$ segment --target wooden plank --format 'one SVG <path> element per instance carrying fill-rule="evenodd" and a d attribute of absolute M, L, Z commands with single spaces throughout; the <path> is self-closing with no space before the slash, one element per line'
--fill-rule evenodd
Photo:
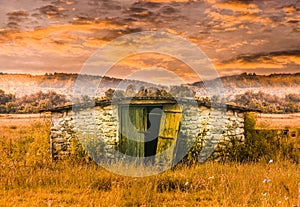
<path fill-rule="evenodd" d="M 127 137 L 129 132 L 128 129 L 128 117 L 129 113 L 128 108 L 124 107 L 121 107 L 120 113 L 121 121 L 120 128 L 121 128 L 120 132 L 121 130 L 120 148 L 120 151 L 125 154 L 127 154 L 128 148 L 128 141 Z"/>
<path fill-rule="evenodd" d="M 174 139 L 174 137 L 168 137 L 160 136 L 160 138 L 165 139 Z"/>
<path fill-rule="evenodd" d="M 157 150 L 157 154 L 161 153 L 167 150 L 167 154 L 163 157 L 158 156 L 160 160 L 155 160 L 158 162 L 171 164 L 173 160 L 175 144 L 178 136 L 179 128 L 181 122 L 182 116 L 181 109 L 179 105 L 164 105 L 163 108 L 163 114 L 161 120 L 160 130 L 158 138 Z"/>
<path fill-rule="evenodd" d="M 144 134 L 146 127 L 146 123 L 145 108 L 143 107 L 135 107 L 131 106 L 129 107 L 121 107 L 121 131 L 122 135 L 120 145 L 120 149 L 122 153 L 132 156 L 139 157 L 143 157 L 144 155 Z"/>
<path fill-rule="evenodd" d="M 167 109 L 168 110 L 164 110 L 164 112 L 173 113 L 181 113 L 181 110 Z"/>
<path fill-rule="evenodd" d="M 146 119 L 145 114 L 146 116 L 146 111 L 144 107 L 135 107 L 135 111 L 132 113 L 135 113 L 135 123 L 133 123 L 136 128 L 135 131 L 137 132 L 135 133 L 136 139 L 136 155 L 139 157 L 144 157 L 144 133 L 141 132 L 145 132 L 145 128 L 146 126 L 145 121 Z"/>

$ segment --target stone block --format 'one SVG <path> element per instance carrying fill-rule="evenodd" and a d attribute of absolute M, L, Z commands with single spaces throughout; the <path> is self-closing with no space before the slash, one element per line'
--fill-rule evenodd
<path fill-rule="evenodd" d="M 116 145 L 117 143 L 116 144 L 115 140 L 108 140 L 107 143 L 109 145 Z"/>
<path fill-rule="evenodd" d="M 244 129 L 242 128 L 238 128 L 235 130 L 236 134 L 244 134 Z"/>
<path fill-rule="evenodd" d="M 103 109 L 105 110 L 103 111 L 112 110 L 113 109 L 111 105 L 107 106 L 106 105 Z"/>
<path fill-rule="evenodd" d="M 237 112 L 237 117 L 245 119 L 244 118 L 244 113 L 240 113 L 242 112 L 238 113 Z"/>
<path fill-rule="evenodd" d="M 67 140 L 65 138 L 59 137 L 57 138 L 52 139 L 52 142 L 55 143 L 63 143 Z"/>

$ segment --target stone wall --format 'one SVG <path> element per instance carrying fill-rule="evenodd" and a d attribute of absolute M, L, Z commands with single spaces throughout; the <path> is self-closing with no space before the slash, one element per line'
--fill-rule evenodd
<path fill-rule="evenodd" d="M 196 142 L 198 146 L 202 149 L 198 156 L 198 161 L 203 162 L 212 155 L 214 158 L 218 158 L 218 143 L 230 141 L 232 139 L 236 139 L 243 142 L 245 137 L 244 134 L 244 112 L 238 110 L 226 109 L 218 108 L 214 109 L 204 106 L 197 106 L 183 105 L 183 113 L 181 129 L 181 133 L 179 137 L 178 144 L 180 147 L 184 146 L 185 149 L 178 149 L 179 153 L 183 152 L 186 153 L 186 148 L 190 149 L 194 144 Z M 179 155 L 178 159 L 182 158 L 185 154 Z"/>
<path fill-rule="evenodd" d="M 62 158 L 71 154 L 73 149 L 72 142 L 74 143 L 74 137 L 82 144 L 84 149 L 88 151 L 91 156 L 95 156 L 92 147 L 96 147 L 104 153 L 108 157 L 113 158 L 113 155 L 115 147 L 118 142 L 118 129 L 119 125 L 118 121 L 118 110 L 116 106 L 110 105 L 105 106 L 96 106 L 92 108 L 85 108 L 76 112 L 75 112 L 70 109 L 63 112 L 52 112 L 52 124 L 50 136 L 50 140 L 52 156 L 55 159 Z M 96 157 L 92 159 L 97 159 Z"/>
<path fill-rule="evenodd" d="M 50 148 L 51 154 L 53 159 L 59 158 L 63 158 L 71 153 L 71 142 L 73 138 L 75 138 L 72 116 L 73 112 L 71 111 L 62 111 L 58 112 L 52 112 L 51 115 L 51 119 L 52 125 L 50 135 Z"/>
<path fill-rule="evenodd" d="M 102 156 L 111 159 L 115 159 L 115 150 L 119 142 L 119 132 L 118 107 L 115 105 L 104 105 L 90 108 L 86 108 L 75 112 L 71 109 L 67 109 L 63 111 L 52 111 L 52 123 L 50 139 L 52 155 L 54 159 L 63 158 L 71 154 L 73 149 L 72 144 L 76 137 L 94 160 L 98 159 L 97 155 L 92 153 L 99 151 L 103 152 Z M 223 110 L 210 108 L 206 106 L 183 104 L 182 107 L 183 112 L 181 128 L 177 145 L 184 148 L 179 153 L 178 159 L 185 155 L 180 153 L 185 153 L 186 149 L 191 147 L 195 141 L 200 141 L 204 149 L 200 152 L 199 161 L 201 162 L 206 160 L 215 150 L 217 145 L 220 141 L 224 141 L 236 138 L 241 141 L 244 141 L 244 113 L 238 110 L 228 109 Z"/>
<path fill-rule="evenodd" d="M 223 142 L 227 142 L 233 139 L 243 142 L 245 138 L 244 131 L 244 112 L 237 111 L 229 109 L 225 111 L 208 109 L 204 107 L 199 108 L 200 113 L 201 121 L 200 127 L 202 136 L 204 134 L 203 145 L 203 149 L 199 156 L 199 161 L 202 162 L 206 160 L 210 155 L 213 155 L 213 158 L 218 158 L 220 148 L 218 148 L 218 143 Z"/>

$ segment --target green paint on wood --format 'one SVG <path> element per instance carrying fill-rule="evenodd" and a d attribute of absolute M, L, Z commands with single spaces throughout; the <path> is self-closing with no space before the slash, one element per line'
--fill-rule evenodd
<path fill-rule="evenodd" d="M 125 154 L 128 155 L 136 157 L 143 157 L 144 155 L 144 134 L 146 127 L 146 111 L 144 107 L 132 106 L 123 107 L 125 106 L 121 107 L 121 132 L 122 136 L 120 142 L 120 151 Z"/>
<path fill-rule="evenodd" d="M 145 157 L 145 132 L 147 129 L 147 106 L 122 106 L 120 109 L 120 114 L 121 122 L 120 129 L 121 133 L 120 146 L 120 151 L 125 154 L 136 157 Z M 163 112 L 161 118 L 156 151 L 156 154 L 164 152 L 166 154 L 160 157 L 156 162 L 163 163 L 162 162 L 171 164 L 173 159 L 175 146 L 178 135 L 182 117 L 182 111 L 179 105 L 172 104 L 168 104 L 163 106 Z"/>
<path fill-rule="evenodd" d="M 180 126 L 182 117 L 182 113 L 181 109 L 179 105 L 164 105 L 163 108 L 163 114 L 161 119 L 160 130 L 158 138 L 157 150 L 157 154 L 160 153 L 165 152 L 164 156 L 161 156 L 157 158 L 156 162 L 164 163 L 168 163 L 171 164 L 173 159 L 174 153 L 175 144 L 177 139 Z"/>

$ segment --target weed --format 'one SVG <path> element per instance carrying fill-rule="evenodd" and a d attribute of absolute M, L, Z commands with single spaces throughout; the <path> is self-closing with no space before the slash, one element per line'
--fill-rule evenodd
<path fill-rule="evenodd" d="M 31 126 L 12 128 L 0 126 L 0 206 L 276 206 L 294 206 L 297 202 L 297 186 L 300 179 L 299 166 L 295 163 L 285 160 L 281 161 L 277 159 L 272 162 L 243 163 L 231 162 L 222 163 L 210 162 L 188 166 L 183 165 L 155 176 L 138 178 L 126 177 L 113 174 L 94 163 L 72 158 L 64 160 L 52 161 L 49 152 L 49 123 L 36 123 Z"/>

